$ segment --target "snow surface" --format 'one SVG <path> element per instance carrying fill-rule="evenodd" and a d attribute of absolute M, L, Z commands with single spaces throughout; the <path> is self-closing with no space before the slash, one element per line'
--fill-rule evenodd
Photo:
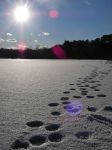
<path fill-rule="evenodd" d="M 112 150 L 112 62 L 104 60 L 18 60 L 20 59 L 12 60 L 8 60 L 2 59 L 0 62 L 0 150 L 11 150 L 15 149 L 28 150 L 71 150 Z"/>

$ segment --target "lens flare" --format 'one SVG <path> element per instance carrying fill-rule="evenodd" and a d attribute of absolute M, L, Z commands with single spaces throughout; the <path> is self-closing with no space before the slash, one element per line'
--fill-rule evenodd
<path fill-rule="evenodd" d="M 26 47 L 27 47 L 25 43 L 23 42 L 22 42 L 18 44 L 17 48 L 19 57 L 22 58 L 24 58 Z"/>
<path fill-rule="evenodd" d="M 18 50 L 20 51 L 24 51 L 26 48 L 26 44 L 24 43 L 19 43 L 18 46 Z"/>
<path fill-rule="evenodd" d="M 68 58 L 66 53 L 63 48 L 57 45 L 53 47 L 52 50 L 54 55 L 59 59 L 64 59 Z"/>
<path fill-rule="evenodd" d="M 54 19 L 59 17 L 59 12 L 56 10 L 52 10 L 49 12 L 49 16 L 52 18 L 54 18 Z"/>
<path fill-rule="evenodd" d="M 75 101 L 72 102 L 66 106 L 66 112 L 71 116 L 75 116 L 80 115 L 83 110 L 83 104 L 80 102 L 75 100 Z"/>

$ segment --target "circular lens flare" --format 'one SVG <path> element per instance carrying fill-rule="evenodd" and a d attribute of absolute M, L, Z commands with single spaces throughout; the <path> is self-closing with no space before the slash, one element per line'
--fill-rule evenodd
<path fill-rule="evenodd" d="M 26 48 L 26 44 L 24 43 L 20 43 L 19 42 L 18 47 L 17 49 L 22 52 L 23 50 L 24 52 Z"/>
<path fill-rule="evenodd" d="M 83 104 L 80 102 L 78 101 L 75 101 L 71 102 L 71 103 L 67 105 L 66 110 L 67 113 L 71 116 L 75 116 L 80 115 L 83 110 Z"/>
<path fill-rule="evenodd" d="M 57 45 L 53 47 L 52 50 L 54 55 L 59 59 L 66 59 L 67 57 L 67 55 L 63 48 L 60 46 Z"/>
<path fill-rule="evenodd" d="M 49 16 L 52 18 L 54 18 L 54 19 L 59 17 L 59 12 L 56 10 L 52 10 L 49 12 Z"/>
<path fill-rule="evenodd" d="M 26 47 L 27 47 L 25 43 L 23 42 L 22 42 L 18 44 L 17 48 L 19 57 L 22 58 L 24 58 L 25 54 Z"/>

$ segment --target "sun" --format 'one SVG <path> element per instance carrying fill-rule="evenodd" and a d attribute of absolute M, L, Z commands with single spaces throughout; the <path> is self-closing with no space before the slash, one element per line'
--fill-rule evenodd
<path fill-rule="evenodd" d="M 17 23 L 25 23 L 29 21 L 30 17 L 30 12 L 27 6 L 25 5 L 23 6 L 18 6 L 15 8 L 13 14 L 14 12 L 14 18 Z"/>

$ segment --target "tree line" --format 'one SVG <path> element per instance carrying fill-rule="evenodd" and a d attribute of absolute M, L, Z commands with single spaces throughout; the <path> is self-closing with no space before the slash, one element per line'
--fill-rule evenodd
<path fill-rule="evenodd" d="M 71 41 L 64 41 L 64 43 L 59 45 L 56 45 L 50 48 L 43 48 L 39 49 L 39 48 L 34 50 L 29 48 L 28 48 L 25 50 L 11 49 L 7 49 L 1 48 L 0 51 L 0 58 L 10 58 L 17 59 L 15 58 L 33 59 L 108 59 L 112 60 L 112 34 L 108 34 L 110 35 L 104 35 L 100 38 L 96 38 L 95 40 L 88 41 L 90 40 L 81 40 L 75 41 L 77 40 Z"/>

